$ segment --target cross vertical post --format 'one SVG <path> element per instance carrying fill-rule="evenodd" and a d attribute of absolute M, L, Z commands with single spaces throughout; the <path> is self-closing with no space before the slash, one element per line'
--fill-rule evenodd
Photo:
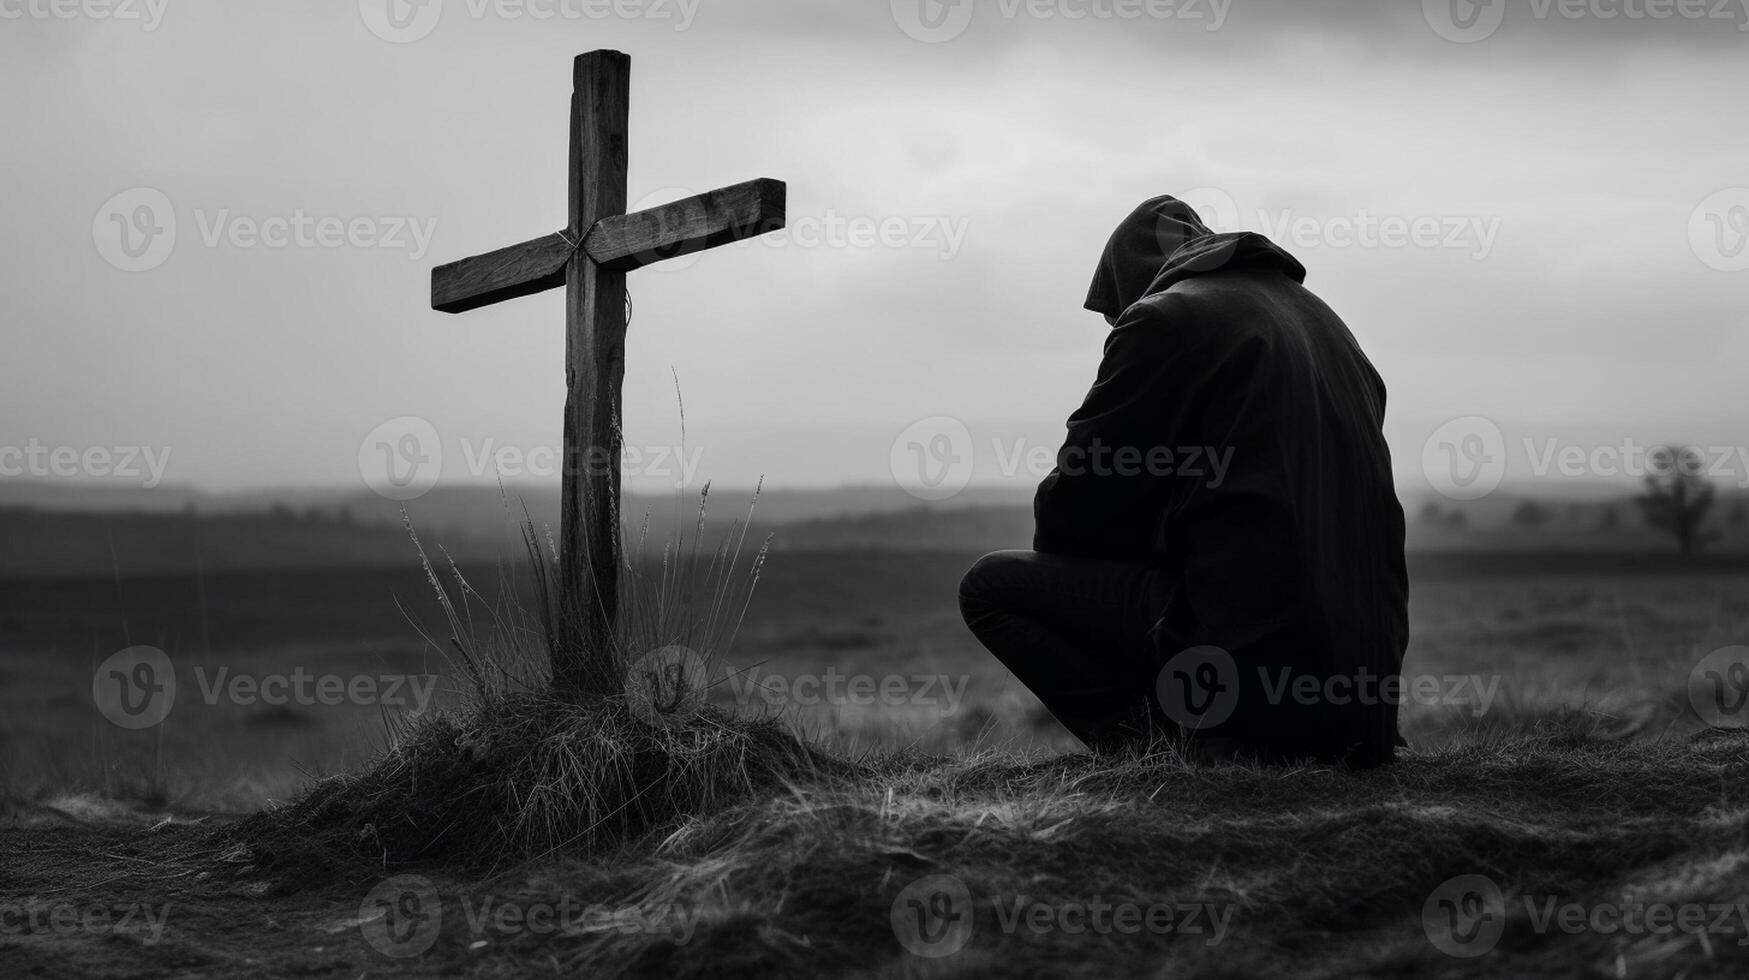
<path fill-rule="evenodd" d="M 587 690 L 593 683 L 617 683 L 618 678 L 588 678 L 588 665 L 607 663 L 617 615 L 620 551 L 619 506 L 623 441 L 621 421 L 626 325 L 625 273 L 604 269 L 579 246 L 570 256 L 566 272 L 567 378 L 561 499 L 560 609 L 566 641 L 583 645 L 554 659 L 554 685 L 562 690 Z M 568 233 L 578 246 L 599 220 L 626 212 L 630 57 L 616 51 L 594 51 L 575 58 L 571 118 Z"/>

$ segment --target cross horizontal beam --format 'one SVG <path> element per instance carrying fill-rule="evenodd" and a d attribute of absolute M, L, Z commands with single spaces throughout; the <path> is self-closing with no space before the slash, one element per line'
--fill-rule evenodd
<path fill-rule="evenodd" d="M 606 218 L 597 223 L 583 243 L 591 259 L 610 271 L 628 272 L 652 263 L 697 252 L 783 228 L 786 220 L 786 186 L 784 182 L 763 177 L 637 213 Z"/>
<path fill-rule="evenodd" d="M 602 218 L 587 233 L 581 246 L 590 259 L 608 271 L 623 272 L 783 228 L 786 221 L 786 185 L 780 180 L 760 178 L 639 212 Z M 563 286 L 575 238 L 562 233 L 553 234 L 437 267 L 432 272 L 432 307 L 441 312 L 458 313 Z"/>
<path fill-rule="evenodd" d="M 432 273 L 432 307 L 439 312 L 459 313 L 559 287 L 566 284 L 566 267 L 574 248 L 561 232 L 436 267 Z"/>

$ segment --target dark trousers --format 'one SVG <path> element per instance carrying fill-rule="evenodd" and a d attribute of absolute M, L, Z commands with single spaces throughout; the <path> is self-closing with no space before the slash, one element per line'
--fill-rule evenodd
<path fill-rule="evenodd" d="M 1155 700 L 1155 674 L 1160 665 L 1150 632 L 1168 600 L 1162 574 L 1151 566 L 1084 559 L 1029 551 L 1002 551 L 982 557 L 963 577 L 958 598 L 967 626 L 990 651 L 1033 692 L 1057 720 L 1095 752 L 1116 751 L 1157 736 L 1176 734 Z"/>

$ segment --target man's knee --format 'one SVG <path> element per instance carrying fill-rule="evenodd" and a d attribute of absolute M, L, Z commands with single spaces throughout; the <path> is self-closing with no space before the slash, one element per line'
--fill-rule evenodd
<path fill-rule="evenodd" d="M 984 555 L 971 566 L 961 579 L 959 593 L 962 598 L 986 598 L 1009 576 L 1026 552 L 1008 551 L 999 551 Z"/>
<path fill-rule="evenodd" d="M 959 602 L 963 617 L 969 622 L 976 616 L 1000 606 L 999 597 L 1005 584 L 1010 581 L 1029 553 L 1020 551 L 1000 551 L 985 555 L 973 564 L 961 579 L 958 592 Z"/>

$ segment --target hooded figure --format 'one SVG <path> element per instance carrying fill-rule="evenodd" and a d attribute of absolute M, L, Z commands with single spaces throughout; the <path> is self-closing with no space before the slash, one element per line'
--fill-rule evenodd
<path fill-rule="evenodd" d="M 1110 238 L 1085 303 L 1112 323 L 1096 382 L 1069 424 L 1057 466 L 1036 492 L 1034 551 L 990 555 L 969 572 L 960 593 L 968 624 L 1074 733 L 1097 750 L 1132 741 L 1138 729 L 1184 728 L 1188 734 L 1268 758 L 1307 757 L 1365 767 L 1391 761 L 1396 743 L 1401 660 L 1408 638 L 1403 520 L 1382 428 L 1385 386 L 1340 318 L 1302 285 L 1307 271 L 1295 258 L 1261 235 L 1212 233 L 1190 207 L 1172 197 L 1158 197 L 1133 210 Z"/>

